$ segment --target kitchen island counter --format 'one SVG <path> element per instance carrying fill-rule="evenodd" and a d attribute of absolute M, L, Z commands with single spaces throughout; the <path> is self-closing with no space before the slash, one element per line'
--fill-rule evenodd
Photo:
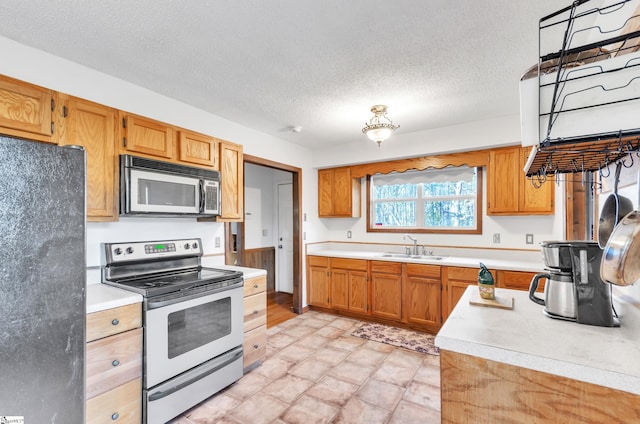
<path fill-rule="evenodd" d="M 615 296 L 617 312 L 620 316 L 621 326 L 617 328 L 599 327 L 552 319 L 543 315 L 543 308 L 529 300 L 527 291 L 496 289 L 496 297 L 514 297 L 514 310 L 507 310 L 470 305 L 469 299 L 478 286 L 469 286 L 463 296 L 437 335 L 435 342 L 439 349 L 540 372 L 546 373 L 634 394 L 640 396 L 640 304 L 637 298 L 621 293 Z"/>
<path fill-rule="evenodd" d="M 527 292 L 496 288 L 496 296 L 514 299 L 512 310 L 470 305 L 469 300 L 478 286 L 469 286 L 436 337 L 435 343 L 440 349 L 441 417 L 443 423 L 461 423 L 492 424 L 498 422 L 521 423 L 620 423 L 640 422 L 640 362 L 636 360 L 640 354 L 640 294 L 636 287 L 615 288 L 614 293 L 620 301 L 616 306 L 622 324 L 617 328 L 599 327 L 552 319 L 543 315 L 541 306 L 529 301 Z"/>

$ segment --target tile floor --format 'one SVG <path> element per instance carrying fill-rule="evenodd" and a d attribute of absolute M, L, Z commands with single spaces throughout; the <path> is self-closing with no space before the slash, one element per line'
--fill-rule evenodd
<path fill-rule="evenodd" d="M 439 357 L 350 336 L 359 321 L 311 311 L 268 329 L 267 358 L 261 366 L 248 373 L 236 383 L 173 420 L 171 424 L 268 424 L 299 424 L 332 423 L 383 424 L 440 423 Z"/>

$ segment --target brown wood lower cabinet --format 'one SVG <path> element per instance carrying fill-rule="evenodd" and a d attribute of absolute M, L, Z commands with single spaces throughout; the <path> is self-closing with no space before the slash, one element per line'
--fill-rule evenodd
<path fill-rule="evenodd" d="M 472 284 L 477 284 L 477 281 L 479 269 L 474 268 L 452 267 L 443 267 L 442 281 L 444 286 L 445 294 L 443 300 L 443 322 L 445 321 L 457 303 L 468 286 Z"/>
<path fill-rule="evenodd" d="M 243 363 L 244 371 L 247 372 L 252 369 L 261 364 L 266 355 L 266 288 L 267 284 L 265 275 L 247 279 L 244 285 L 244 324 Z"/>
<path fill-rule="evenodd" d="M 442 423 L 474 423 L 478 424 L 509 423 L 630 423 L 640 422 L 640 396 L 625 392 L 575 380 L 463 354 L 442 350 L 440 354 L 441 404 L 441 413 Z"/>
<path fill-rule="evenodd" d="M 141 327 L 141 306 L 139 303 L 92 313 L 87 316 L 86 381 L 86 423 L 105 423 L 109 422 L 128 423 L 140 423 L 142 418 L 142 393 L 141 388 L 143 331 Z"/>
<path fill-rule="evenodd" d="M 337 258 L 330 258 L 330 290 L 331 294 L 330 299 L 332 308 L 346 310 L 357 313 L 366 314 L 368 311 L 368 262 L 364 260 Z"/>
<path fill-rule="evenodd" d="M 441 310 L 441 267 L 436 265 L 406 264 L 406 274 L 404 288 L 404 307 L 406 319 L 409 323 L 438 327 L 440 326 L 442 317 Z"/>
<path fill-rule="evenodd" d="M 382 318 L 401 321 L 402 315 L 402 263 L 379 261 L 371 261 L 370 266 L 372 301 L 372 315 Z"/>
<path fill-rule="evenodd" d="M 307 304 L 327 308 L 331 306 L 330 299 L 330 289 L 329 285 L 330 281 L 329 257 L 313 256 L 309 256 L 307 261 L 308 265 L 308 299 Z"/>

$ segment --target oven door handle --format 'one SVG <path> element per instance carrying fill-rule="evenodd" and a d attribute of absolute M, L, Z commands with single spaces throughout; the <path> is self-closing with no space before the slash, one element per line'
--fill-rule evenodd
<path fill-rule="evenodd" d="M 235 361 L 239 358 L 243 356 L 243 349 L 238 347 L 238 351 L 232 352 L 232 355 L 221 363 L 213 366 L 209 369 L 188 380 L 181 382 L 166 390 L 153 393 L 149 395 L 148 400 L 149 402 L 159 400 L 164 398 L 196 382 L 221 369 Z"/>
<path fill-rule="evenodd" d="M 181 302 L 223 292 L 238 288 L 244 286 L 244 282 L 245 281 L 241 280 L 236 283 L 217 289 L 200 292 L 190 295 L 179 295 L 175 297 L 167 299 L 162 300 L 145 299 L 146 310 L 151 310 Z"/>

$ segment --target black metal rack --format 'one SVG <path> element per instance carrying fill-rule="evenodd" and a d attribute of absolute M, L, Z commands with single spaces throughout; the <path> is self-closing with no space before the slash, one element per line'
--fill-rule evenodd
<path fill-rule="evenodd" d="M 640 157 L 640 60 L 640 0 L 622 0 L 600 7 L 591 7 L 591 0 L 576 0 L 569 6 L 541 19 L 539 26 L 538 96 L 539 144 L 533 148 L 525 169 L 526 175 L 542 181 L 546 175 L 597 171 L 631 155 Z"/>

